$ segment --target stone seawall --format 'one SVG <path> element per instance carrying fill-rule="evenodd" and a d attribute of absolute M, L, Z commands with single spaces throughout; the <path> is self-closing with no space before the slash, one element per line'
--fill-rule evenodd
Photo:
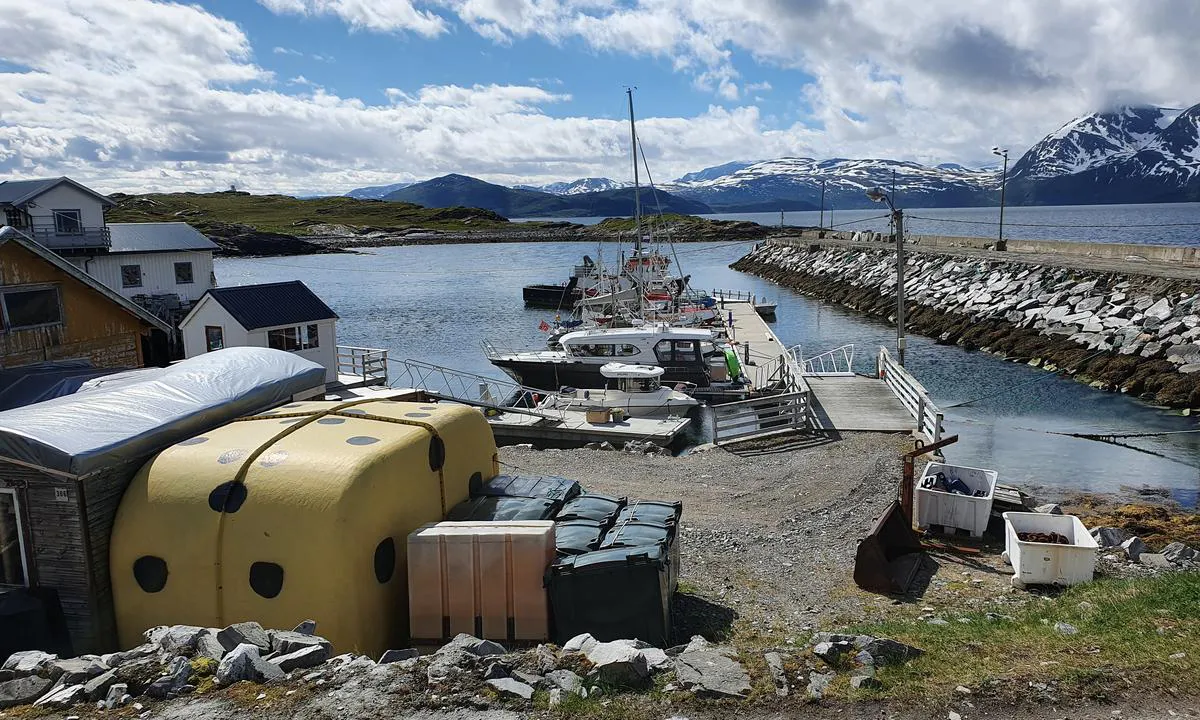
<path fill-rule="evenodd" d="M 982 350 L 1051 371 L 1064 372 L 1096 388 L 1133 394 L 1154 403 L 1177 408 L 1200 408 L 1200 284 L 1190 281 L 1044 267 L 1020 261 L 951 257 L 913 252 L 906 261 L 907 329 L 949 344 Z M 895 254 L 889 250 L 786 245 L 767 242 L 733 264 L 733 268 L 763 277 L 805 294 L 835 302 L 865 313 L 895 320 Z"/>

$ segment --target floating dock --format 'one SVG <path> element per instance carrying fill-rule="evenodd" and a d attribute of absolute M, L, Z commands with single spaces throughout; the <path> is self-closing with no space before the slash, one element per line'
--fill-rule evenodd
<path fill-rule="evenodd" d="M 505 411 L 488 419 L 498 444 L 528 443 L 576 448 L 591 442 L 609 442 L 618 447 L 629 441 L 649 442 L 664 447 L 670 446 L 692 424 L 689 417 L 647 418 L 626 418 L 619 422 L 587 423 L 585 411 L 561 410 L 561 418 L 550 418 Z"/>

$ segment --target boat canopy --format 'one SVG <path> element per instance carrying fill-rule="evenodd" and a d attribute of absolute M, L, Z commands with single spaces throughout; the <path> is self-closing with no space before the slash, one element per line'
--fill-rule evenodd
<path fill-rule="evenodd" d="M 0 412 L 0 456 L 23 464 L 78 477 L 111 465 L 144 457 L 244 415 L 259 412 L 289 400 L 294 395 L 323 385 L 325 368 L 291 353 L 267 348 L 237 347 L 214 351 L 161 368 L 134 370 L 89 380 L 73 394 Z"/>
<path fill-rule="evenodd" d="M 601 366 L 600 371 L 604 377 L 614 379 L 653 379 L 662 376 L 665 372 L 664 368 L 657 366 L 636 365 L 613 362 Z"/>
<path fill-rule="evenodd" d="M 589 344 L 594 343 L 622 343 L 635 342 L 653 338 L 658 339 L 693 340 L 712 341 L 714 337 L 712 330 L 675 327 L 665 324 L 654 324 L 633 328 L 591 329 L 572 332 L 563 336 L 560 341 L 565 345 L 575 343 Z"/>

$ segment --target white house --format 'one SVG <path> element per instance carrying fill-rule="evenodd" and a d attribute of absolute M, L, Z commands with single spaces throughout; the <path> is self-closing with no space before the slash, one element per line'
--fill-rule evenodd
<path fill-rule="evenodd" d="M 335 323 L 339 317 L 301 281 L 284 282 L 208 289 L 179 325 L 187 358 L 227 347 L 245 346 L 266 347 L 293 352 L 325 367 L 327 383 L 338 379 Z"/>
<path fill-rule="evenodd" d="M 173 320 L 215 284 L 212 255 L 219 246 L 185 223 L 106 223 L 105 211 L 114 204 L 110 199 L 66 177 L 0 183 L 0 208 L 4 213 L 3 223 L 14 227 L 65 258 L 119 294 L 142 305 L 164 319 Z"/>

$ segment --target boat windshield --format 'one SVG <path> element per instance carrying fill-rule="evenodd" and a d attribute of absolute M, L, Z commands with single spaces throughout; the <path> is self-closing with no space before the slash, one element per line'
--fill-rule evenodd
<path fill-rule="evenodd" d="M 662 386 L 658 377 L 651 378 L 621 378 L 621 389 L 626 392 L 635 393 L 643 393 L 654 392 Z"/>
<path fill-rule="evenodd" d="M 639 350 L 635 345 L 627 344 L 586 343 L 582 344 L 570 344 L 569 353 L 574 356 L 581 357 L 627 357 L 639 354 Z"/>

